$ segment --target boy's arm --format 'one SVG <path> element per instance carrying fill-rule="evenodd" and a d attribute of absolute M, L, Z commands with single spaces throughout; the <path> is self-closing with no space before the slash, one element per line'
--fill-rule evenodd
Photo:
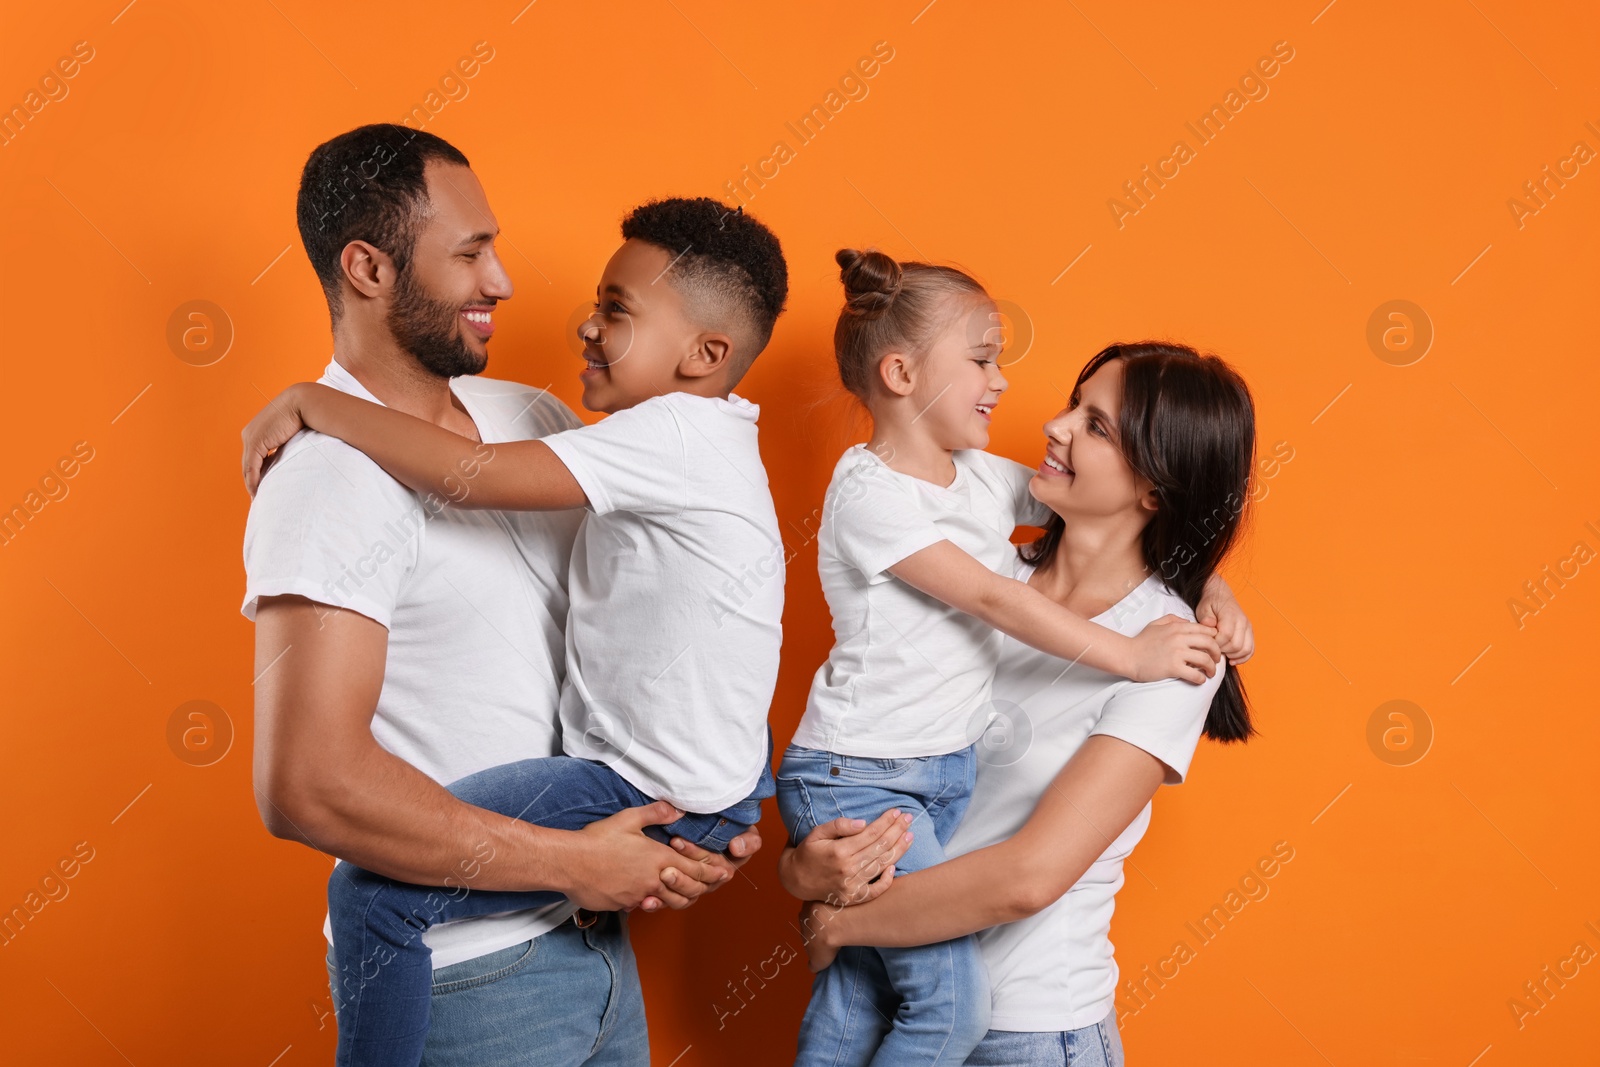
<path fill-rule="evenodd" d="M 426 421 L 312 382 L 290 386 L 251 421 L 244 431 L 246 485 L 253 493 L 267 455 L 287 442 L 303 426 L 339 438 L 362 451 L 408 488 L 445 499 L 457 507 L 514 510 L 551 510 L 584 507 L 589 501 L 570 471 L 547 445 L 535 440 L 487 444 L 475 442 Z"/>
<path fill-rule="evenodd" d="M 888 569 L 895 577 L 950 606 L 956 608 L 1041 651 L 1071 661 L 1078 661 L 1139 682 L 1171 677 L 1199 684 L 1214 673 L 1219 652 L 1212 628 L 1176 619 L 1153 623 L 1133 639 L 1089 621 L 1059 605 L 1025 583 L 996 574 L 952 542 L 943 540 L 912 554 Z"/>

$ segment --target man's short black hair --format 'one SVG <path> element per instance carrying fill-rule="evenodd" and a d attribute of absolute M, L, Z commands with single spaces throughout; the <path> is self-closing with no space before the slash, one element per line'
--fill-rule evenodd
<path fill-rule="evenodd" d="M 401 274 L 406 270 L 427 205 L 425 166 L 432 159 L 470 166 L 464 154 L 438 136 L 395 124 L 370 124 L 335 137 L 313 149 L 302 172 L 297 201 L 297 221 L 303 245 L 326 294 L 334 321 L 341 317 L 340 258 L 345 245 L 354 240 L 364 240 L 388 254 Z"/>
<path fill-rule="evenodd" d="M 735 350 L 734 382 L 739 379 L 770 340 L 774 323 L 784 307 L 787 295 L 787 270 L 779 240 L 768 228 L 739 209 L 732 211 L 714 199 L 702 197 L 657 199 L 635 208 L 621 223 L 623 239 L 637 239 L 659 246 L 675 258 L 669 273 L 673 284 L 707 320 L 706 325 L 741 333 L 748 351 Z"/>

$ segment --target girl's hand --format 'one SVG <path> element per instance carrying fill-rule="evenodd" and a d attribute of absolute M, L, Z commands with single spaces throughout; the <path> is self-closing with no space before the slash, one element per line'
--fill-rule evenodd
<path fill-rule="evenodd" d="M 1169 614 L 1149 624 L 1136 636 L 1131 639 L 1133 649 L 1130 672 L 1126 676 L 1139 683 L 1175 678 L 1199 685 L 1215 674 L 1215 665 L 1222 655 L 1215 628 L 1186 620 Z"/>
<path fill-rule="evenodd" d="M 828 938 L 830 922 L 842 909 L 814 901 L 808 901 L 802 905 L 800 913 L 800 929 L 807 954 L 809 969 L 814 973 L 824 970 L 834 962 L 840 948 Z"/>
<path fill-rule="evenodd" d="M 1217 628 L 1219 648 L 1230 664 L 1237 665 L 1246 662 L 1253 656 L 1254 648 L 1253 628 L 1227 584 L 1214 576 L 1214 580 L 1208 583 L 1196 611 L 1197 622 Z"/>
<path fill-rule="evenodd" d="M 247 491 L 254 496 L 266 469 L 276 457 L 276 451 L 304 427 L 299 401 L 304 385 L 296 384 L 284 390 L 254 417 L 242 432 L 243 449 L 242 468 Z"/>

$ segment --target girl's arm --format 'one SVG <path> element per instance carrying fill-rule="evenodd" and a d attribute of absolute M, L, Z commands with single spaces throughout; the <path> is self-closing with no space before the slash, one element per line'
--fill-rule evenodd
<path fill-rule="evenodd" d="M 1058 604 L 1023 582 L 997 574 L 947 539 L 919 551 L 889 568 L 891 574 L 921 591 L 1041 651 L 1071 661 L 1081 661 L 1099 669 L 1141 682 L 1175 677 L 1198 685 L 1214 674 L 1219 652 L 1214 629 L 1170 616 L 1150 624 L 1134 638 L 1088 621 Z"/>
<path fill-rule="evenodd" d="M 1064 895 L 1140 812 L 1164 780 L 1165 764 L 1140 748 L 1116 738 L 1092 734 L 1065 765 L 1022 828 L 1006 840 L 895 880 L 892 890 L 866 903 L 838 907 L 812 902 L 802 911 L 802 928 L 814 971 L 827 967 L 841 946 L 901 947 L 935 943 L 1034 915 Z"/>
<path fill-rule="evenodd" d="M 515 510 L 551 510 L 584 507 L 589 501 L 570 471 L 547 445 L 535 440 L 490 444 L 478 443 L 421 419 L 312 382 L 290 386 L 251 421 L 244 431 L 246 484 L 253 494 L 269 454 L 291 439 L 303 426 L 343 440 L 365 453 L 396 479 L 415 491 L 437 495 L 458 507 Z"/>
<path fill-rule="evenodd" d="M 1253 629 L 1228 584 L 1219 573 L 1214 572 L 1207 581 L 1200 601 L 1196 609 L 1197 622 L 1215 627 L 1218 632 L 1219 649 L 1232 665 L 1242 664 L 1253 656 L 1254 648 Z"/>

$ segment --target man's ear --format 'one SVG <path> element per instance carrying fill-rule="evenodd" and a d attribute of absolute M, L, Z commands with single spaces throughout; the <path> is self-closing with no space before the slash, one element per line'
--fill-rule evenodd
<path fill-rule="evenodd" d="M 882 357 L 878 365 L 878 375 L 883 386 L 894 395 L 904 396 L 910 394 L 914 386 L 911 362 L 903 353 L 891 352 Z"/>
<path fill-rule="evenodd" d="M 347 283 L 361 295 L 370 298 L 380 296 L 388 287 L 392 287 L 396 276 L 393 262 L 389 255 L 367 242 L 356 240 L 348 243 L 341 252 L 340 263 L 342 272 Z"/>
<path fill-rule="evenodd" d="M 709 376 L 728 366 L 733 350 L 733 341 L 728 335 L 720 333 L 709 333 L 700 336 L 698 343 L 680 363 L 679 372 L 686 377 L 697 378 Z"/>

